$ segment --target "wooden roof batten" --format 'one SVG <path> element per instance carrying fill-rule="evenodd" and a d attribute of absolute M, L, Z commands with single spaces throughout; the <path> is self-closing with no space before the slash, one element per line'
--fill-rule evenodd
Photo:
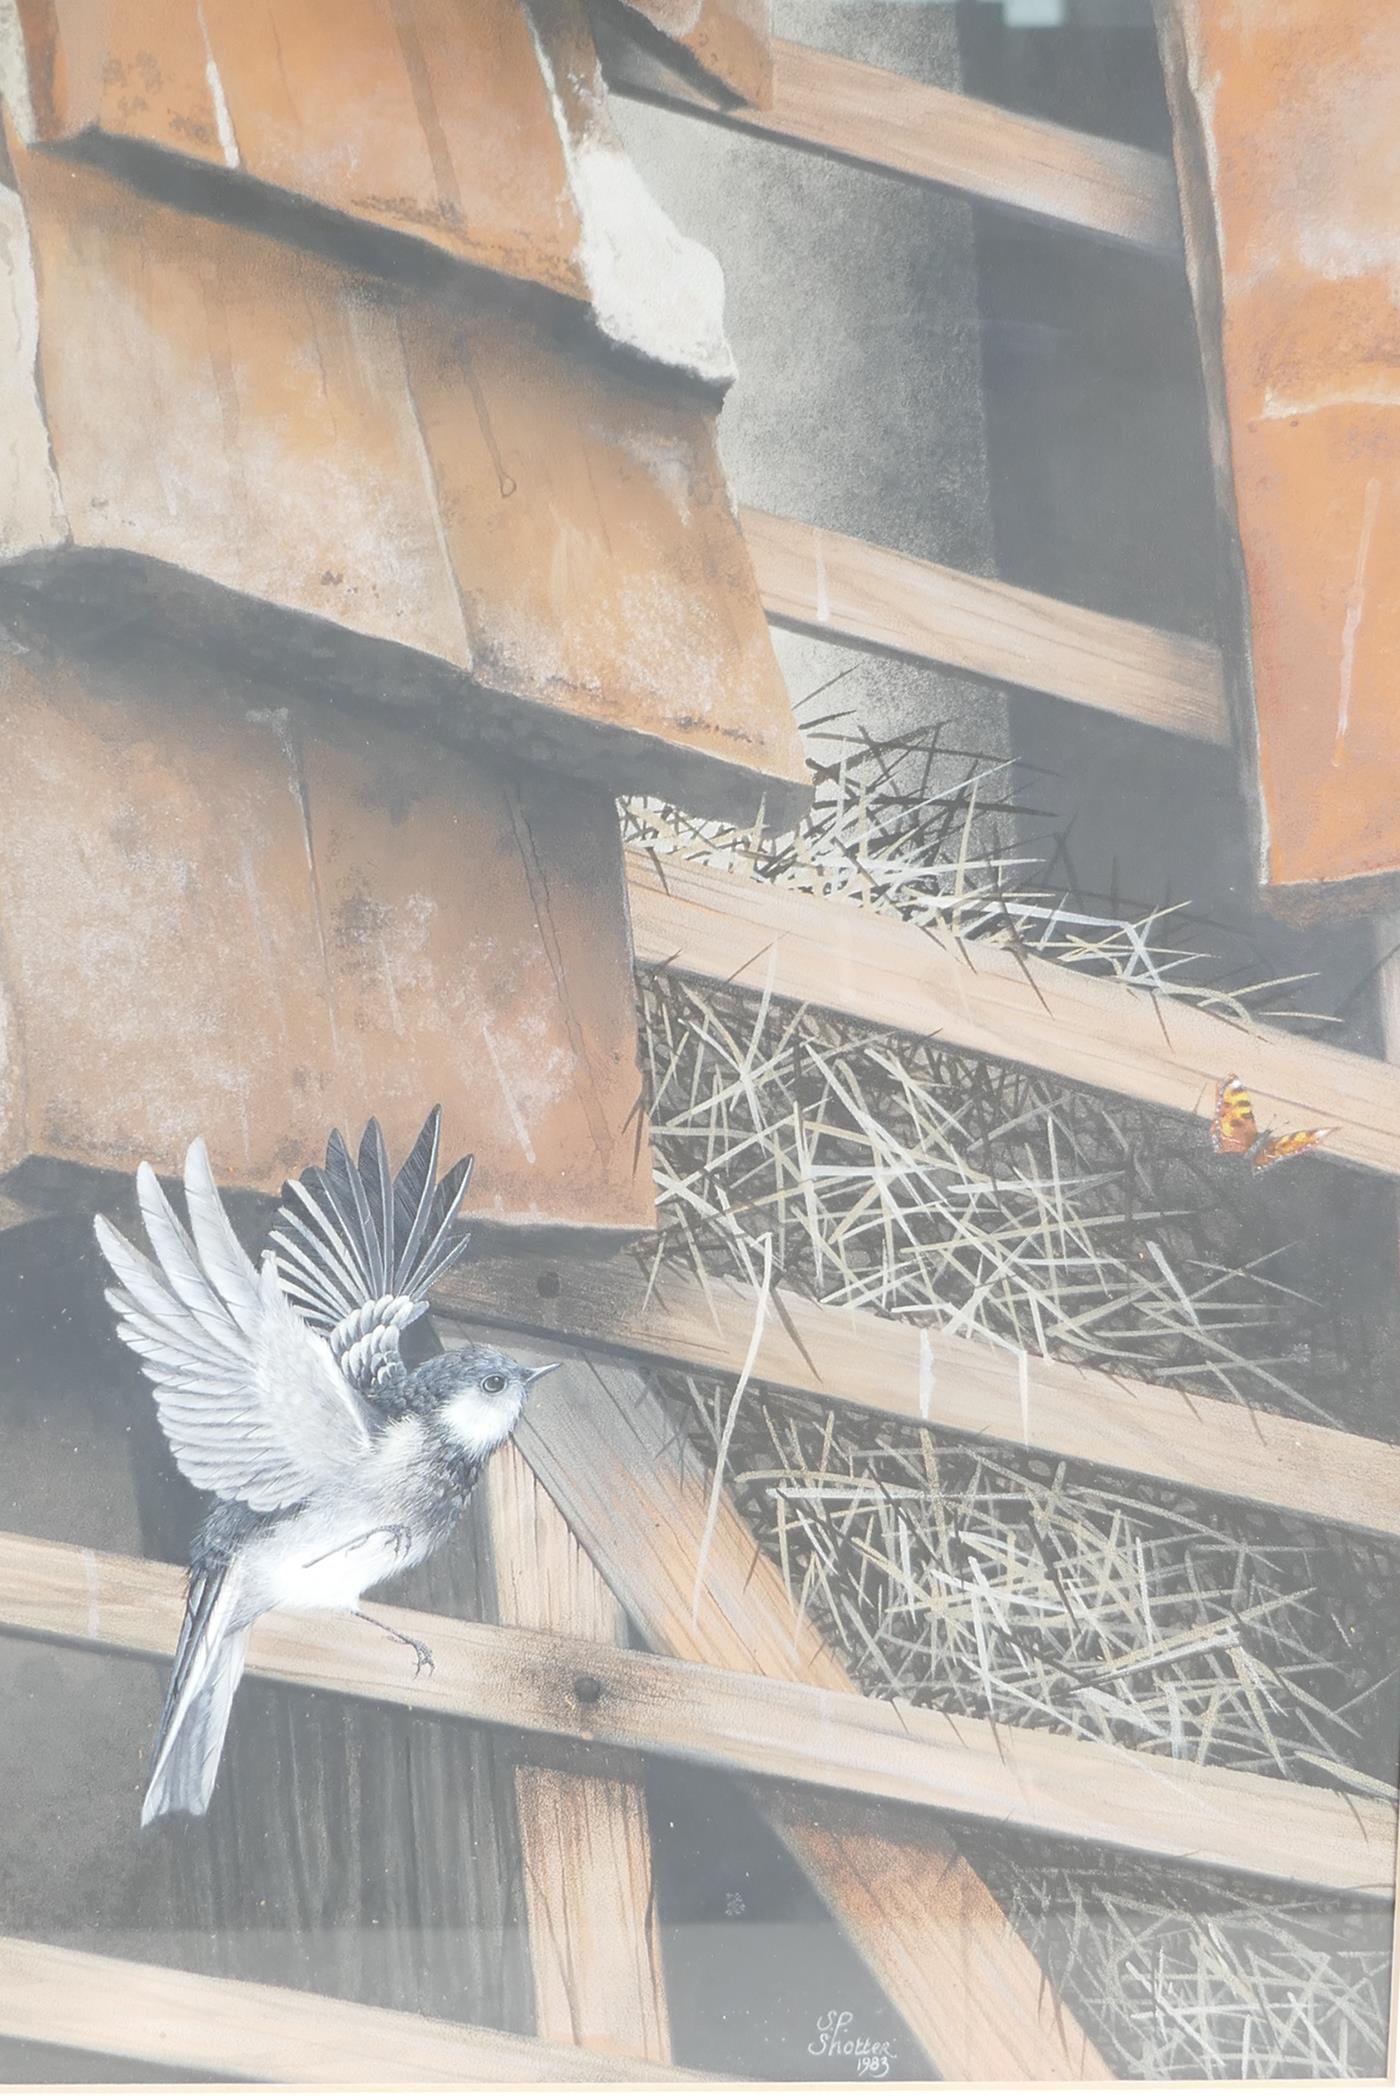
<path fill-rule="evenodd" d="M 1285 1127 L 1331 1126 L 1321 1149 L 1334 1159 L 1400 1177 L 1400 1081 L 1387 1062 L 1260 1023 L 1249 1025 L 1153 990 L 989 944 L 961 942 L 847 902 L 808 896 L 793 888 L 633 848 L 626 857 L 637 962 L 740 987 L 1034 1068 L 1206 1121 L 1213 1114 L 1218 1083 L 1234 1071 L 1245 1071 L 1258 1112 L 1270 1123 L 1291 1116 Z"/>
<path fill-rule="evenodd" d="M 704 2075 L 655 2062 L 274 1985 L 166 1967 L 20 1937 L 0 1938 L 0 2034 L 233 2081 L 340 2087 L 490 2084 L 514 2085 L 702 2082 Z"/>
<path fill-rule="evenodd" d="M 434 1300 L 445 1317 L 495 1325 L 578 1348 L 737 1379 L 747 1361 L 754 1379 L 803 1398 L 1063 1458 L 1387 1538 L 1400 1539 L 1400 1445 L 1138 1378 L 1098 1371 L 870 1311 L 816 1303 L 778 1290 L 766 1310 L 752 1288 L 720 1277 L 700 1281 L 675 1267 L 656 1273 L 636 1259 L 533 1261 L 505 1256 L 475 1260 L 441 1287 Z"/>
<path fill-rule="evenodd" d="M 780 39 L 773 39 L 771 92 L 761 107 L 735 102 L 632 38 L 613 34 L 603 38 L 605 69 L 614 90 L 747 133 L 956 192 L 1082 233 L 1095 234 L 1171 260 L 1181 258 L 1181 232 L 1173 170 L 1166 156 L 1020 114 L 886 69 Z"/>
<path fill-rule="evenodd" d="M 741 1774 L 954 1816 L 1352 1895 L 1389 1900 L 1394 1888 L 1396 1820 L 1393 1805 L 1310 1785 L 881 1699 L 796 1678 L 788 1682 L 515 1626 L 498 1627 L 379 1605 L 381 1622 L 427 1643 L 436 1669 L 415 1679 L 373 1628 L 351 1616 L 271 1614 L 257 1623 L 249 1653 L 250 1673 L 501 1727 L 703 1763 Z M 184 1573 L 172 1566 L 0 1534 L 0 1628 L 131 1655 L 173 1655 L 184 1604 Z"/>
<path fill-rule="evenodd" d="M 798 632 L 1031 690 L 1188 738 L 1219 745 L 1231 742 L 1221 655 L 1211 644 L 1046 596 L 995 578 L 971 574 L 813 525 L 743 507 L 741 521 L 766 613 L 771 623 Z"/>

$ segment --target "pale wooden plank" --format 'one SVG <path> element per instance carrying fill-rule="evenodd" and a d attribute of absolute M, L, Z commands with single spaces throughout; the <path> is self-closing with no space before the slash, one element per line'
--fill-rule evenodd
<path fill-rule="evenodd" d="M 520 1762 L 515 1777 L 538 2033 L 545 2039 L 664 2064 L 670 2057 L 670 2029 L 652 1877 L 652 1857 L 644 1788 L 636 1778 L 559 1771 L 541 1764 Z M 515 1446 L 507 1446 L 495 1456 L 485 1480 L 499 1612 L 502 1623 L 620 1645 L 627 1638 L 625 1614 Z"/>
<path fill-rule="evenodd" d="M 766 612 L 776 624 L 1026 687 L 1177 734 L 1223 745 L 1230 741 L 1220 654 L 1206 643 L 1070 604 L 991 578 L 981 578 L 800 522 L 745 507 L 740 518 Z"/>
<path fill-rule="evenodd" d="M 1353 1894 L 1388 1897 L 1394 1881 L 1395 1817 L 1388 1805 L 1309 1786 L 963 1718 L 789 1677 L 789 1681 L 520 1628 L 503 1628 L 376 1604 L 376 1617 L 430 1645 L 437 1668 L 418 1674 L 378 1629 L 349 1615 L 270 1614 L 254 1628 L 247 1667 L 271 1678 L 487 1724 L 696 1762 L 755 1778 L 779 1780 L 1090 1842 Z M 0 1627 L 118 1653 L 172 1655 L 183 1603 L 183 1576 L 174 1566 L 0 1533 Z M 533 1434 L 521 1438 L 526 1455 L 629 1609 L 632 1593 L 580 1514 L 584 1498 L 568 1490 Z M 645 1541 L 647 1481 L 629 1473 L 617 1486 L 635 1554 Z M 587 1439 L 573 1447 L 570 1461 L 598 1481 L 606 1470 Z M 567 1440 L 556 1409 L 550 1427 L 550 1454 Z M 748 1609 L 742 1580 L 733 1599 L 741 1633 Z M 775 1646 L 791 1628 L 791 1617 L 768 1635 Z M 585 1416 L 570 1412 L 575 1438 Z"/>
<path fill-rule="evenodd" d="M 699 2079 L 698 2074 L 498 2031 L 264 1984 L 192 1973 L 16 1938 L 0 1938 L 0 2032 L 17 2039 L 72 2047 L 241 2082 L 336 2087 L 501 2084 L 649 2083 Z"/>
<path fill-rule="evenodd" d="M 853 1688 L 848 1671 L 808 1621 L 798 1619 L 778 1572 L 757 1545 L 728 1493 L 720 1498 L 700 1594 L 694 1599 L 694 1574 L 708 1519 L 708 1489 L 697 1467 L 685 1464 L 664 1412 L 642 1378 L 609 1365 L 565 1366 L 523 1421 L 519 1439 L 650 1644 L 670 1656 L 842 1694 Z M 862 1827 L 849 1829 L 762 1794 L 759 1804 L 945 2079 L 1021 2082 L 1105 2080 L 1112 2074 L 1071 2013 L 1059 2006 L 1038 1965 L 984 1883 L 945 1830 L 931 1823 L 913 1838 L 864 1804 Z M 589 1452 L 585 1474 L 576 1471 L 583 1449 Z"/>
<path fill-rule="evenodd" d="M 1055 1073 L 1068 1080 L 1209 1119 L 1220 1079 L 1240 1072 L 1265 1123 L 1279 1127 L 1334 1126 L 1322 1149 L 1335 1157 L 1393 1175 L 1400 1174 L 1400 1073 L 1384 1062 L 1265 1026 L 1246 1026 L 1112 980 L 978 943 L 959 944 L 885 916 L 740 875 L 630 850 L 628 877 L 636 958 L 725 984 L 736 984 L 914 1034 L 940 1036 L 951 1045 Z"/>
<path fill-rule="evenodd" d="M 779 1291 L 762 1327 L 753 1375 L 764 1382 L 832 1404 L 856 1405 L 898 1420 L 923 1421 L 960 1436 L 989 1437 L 1070 1459 L 1387 1536 L 1400 1538 L 1400 1446 L 1196 1394 L 1029 1355 L 1023 1373 L 1020 1352 L 855 1309 L 819 1305 Z M 474 1260 L 441 1285 L 436 1301 L 459 1317 L 735 1377 L 745 1361 L 758 1313 L 757 1294 L 744 1285 L 716 1278 L 707 1288 L 679 1270 L 667 1269 L 649 1286 L 648 1273 L 633 1260 L 540 1262 L 516 1256 Z M 542 1273 L 550 1295 L 538 1293 Z"/>
<path fill-rule="evenodd" d="M 890 71 L 793 42 L 774 40 L 772 104 L 762 109 L 732 105 L 625 42 L 608 43 L 609 82 L 618 90 L 736 128 L 962 193 L 1085 232 L 1101 234 L 1156 254 L 1179 256 L 1181 241 L 1173 168 L 1164 156 L 1024 115 Z"/>

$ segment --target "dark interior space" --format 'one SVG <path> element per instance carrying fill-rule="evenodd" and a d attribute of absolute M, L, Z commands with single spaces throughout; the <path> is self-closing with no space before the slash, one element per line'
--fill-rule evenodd
<path fill-rule="evenodd" d="M 1220 568 L 1202 378 L 1187 278 L 1181 266 L 974 206 L 992 520 L 998 572 L 1011 582 L 1121 617 L 1212 640 L 1220 639 Z M 1370 989 L 1375 959 L 1364 925 L 1301 931 L 1258 909 L 1236 761 L 1227 753 L 1041 696 L 1012 696 L 1011 731 L 1065 887 L 1147 909 L 1186 904 L 1221 959 L 1256 979 L 1307 976 L 1289 1003 L 1337 1019 L 1331 1039 L 1372 1050 L 1376 1031 Z M 1000 6 L 962 0 L 957 16 L 966 90 L 997 104 L 1157 151 L 1170 151 L 1170 127 L 1155 36 L 1146 10 L 1131 5 L 1062 27 L 1010 28 Z"/>

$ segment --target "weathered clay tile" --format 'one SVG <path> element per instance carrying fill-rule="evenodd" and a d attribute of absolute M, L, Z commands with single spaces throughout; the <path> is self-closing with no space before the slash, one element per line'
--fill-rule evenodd
<path fill-rule="evenodd" d="M 218 208 L 247 214 L 248 200 L 268 191 L 333 217 L 343 232 L 374 230 L 376 240 L 354 256 L 395 274 L 385 232 L 465 264 L 503 274 L 583 304 L 604 337 L 711 384 L 726 385 L 734 373 L 723 330 L 723 277 L 708 250 L 680 235 L 651 197 L 606 116 L 606 95 L 579 0 L 503 0 L 104 0 L 16 0 L 28 88 L 25 136 L 45 144 L 78 143 L 127 175 L 190 200 L 170 169 L 191 160 L 213 178 Z"/>
<path fill-rule="evenodd" d="M 637 1130 L 640 1085 L 617 814 L 606 796 L 550 776 L 445 750 L 394 723 L 357 723 L 162 652 L 103 650 L 82 664 L 31 630 L 0 657 L 0 886 L 5 902 L 0 998 L 6 1022 L 0 1084 L 0 1169 L 35 1156 L 129 1171 L 142 1156 L 173 1174 L 192 1135 L 204 1134 L 221 1180 L 266 1191 L 320 1150 L 328 1129 L 380 1114 L 393 1147 L 402 1149 L 433 1101 L 444 1103 L 447 1144 L 479 1157 L 469 1208 L 504 1225 L 631 1231 L 651 1222 L 650 1158 Z"/>
<path fill-rule="evenodd" d="M 771 0 L 623 0 L 623 4 L 688 54 L 700 66 L 742 100 L 762 108 L 772 104 Z"/>
<path fill-rule="evenodd" d="M 108 170 L 12 144 L 23 212 L 0 211 L 0 260 L 9 264 L 0 392 L 14 404 L 16 474 L 0 486 L 0 551 L 28 587 L 39 555 L 60 594 L 155 595 L 281 685 L 306 678 L 348 699 L 418 708 L 452 737 L 487 738 L 621 792 L 663 792 L 701 811 L 782 816 L 806 799 L 800 744 L 716 451 L 712 407 L 543 327 L 473 279 L 433 296 L 359 275 L 247 227 L 207 221 L 131 189 Z"/>
<path fill-rule="evenodd" d="M 105 0 L 16 0 L 27 53 L 33 133 L 45 143 L 87 137 L 114 147 L 150 146 L 248 176 L 342 213 L 424 240 L 466 261 L 585 297 L 582 274 L 573 258 L 579 232 L 561 141 L 527 14 L 517 0 L 413 0 L 409 7 L 386 0 Z"/>
<path fill-rule="evenodd" d="M 1393 892 L 1400 864 L 1400 601 L 1391 584 L 1400 561 L 1400 306 L 1397 302 L 1397 210 L 1400 206 L 1400 9 L 1344 7 L 1331 0 L 1162 1 L 1160 13 L 1208 378 L 1214 385 L 1216 446 L 1223 501 L 1238 527 L 1247 595 L 1245 626 L 1257 737 L 1262 876 L 1275 903 L 1307 911 L 1338 903 L 1364 908 Z"/>

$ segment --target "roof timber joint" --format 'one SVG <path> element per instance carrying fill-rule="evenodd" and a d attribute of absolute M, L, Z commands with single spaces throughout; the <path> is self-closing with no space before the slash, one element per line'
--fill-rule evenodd
<path fill-rule="evenodd" d="M 1390 1900 L 1395 1882 L 1395 1814 L 1390 1804 L 1300 1783 L 1169 1758 L 890 1701 L 515 1627 L 498 1627 L 381 1606 L 381 1621 L 433 1648 L 437 1669 L 427 1681 L 406 1672 L 362 1620 L 347 1616 L 271 1614 L 255 1628 L 247 1665 L 254 1674 L 497 1726 L 706 1764 L 754 1779 L 791 1782 L 946 1816 L 950 1814 L 1360 1897 Z M 175 1567 L 4 1533 L 0 1538 L 0 1628 L 110 1652 L 163 1657 L 173 1654 L 182 1612 L 182 1578 Z M 603 1686 L 581 1729 L 575 1682 L 587 1673 Z"/>

